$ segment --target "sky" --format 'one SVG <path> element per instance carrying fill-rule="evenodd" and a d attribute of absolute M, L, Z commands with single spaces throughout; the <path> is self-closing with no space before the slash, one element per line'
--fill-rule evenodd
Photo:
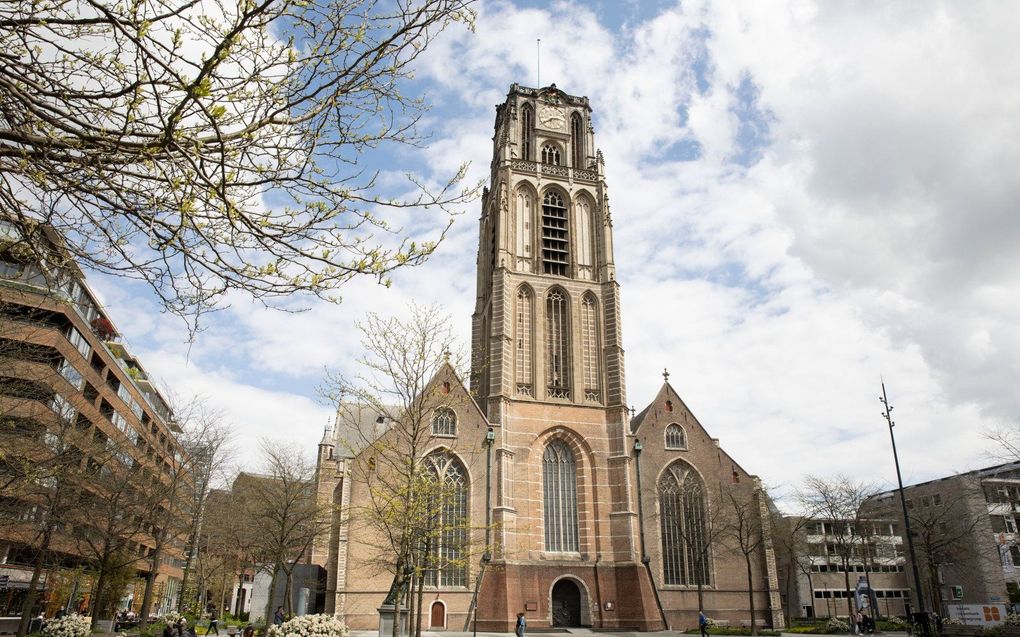
<path fill-rule="evenodd" d="M 475 30 L 452 26 L 421 57 L 412 86 L 433 104 L 421 127 L 431 136 L 427 148 L 385 151 L 367 161 L 438 180 L 471 161 L 468 182 L 487 178 L 495 111 L 512 83 L 549 85 L 591 99 L 597 145 L 604 154 L 613 215 L 617 274 L 621 286 L 628 399 L 640 412 L 662 384 L 662 370 L 702 424 L 744 468 L 781 492 L 791 492 L 805 475 L 846 474 L 887 487 L 896 479 L 880 397 L 883 377 L 892 403 L 903 479 L 909 483 L 998 463 L 984 433 L 1020 423 L 1020 55 L 1020 4 L 968 2 L 607 2 L 480 2 Z M 361 349 L 354 323 L 367 312 L 403 314 L 411 300 L 445 307 L 468 349 L 480 203 L 466 205 L 436 254 L 426 265 L 398 273 L 388 289 L 366 279 L 347 286 L 341 306 L 307 299 L 285 300 L 282 312 L 234 296 L 228 309 L 208 316 L 194 344 L 180 320 L 160 313 L 151 292 L 121 280 L 90 276 L 111 316 L 146 369 L 179 396 L 202 395 L 234 425 L 238 463 L 256 466 L 260 437 L 300 445 L 312 453 L 333 410 L 316 396 L 327 368 L 351 371 Z M 426 216 L 401 220 L 428 235 L 444 220 Z M 536 68 L 536 39 L 541 38 L 541 64 Z"/>

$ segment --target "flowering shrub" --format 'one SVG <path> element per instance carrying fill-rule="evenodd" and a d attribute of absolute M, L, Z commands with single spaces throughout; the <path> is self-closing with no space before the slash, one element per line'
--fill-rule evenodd
<path fill-rule="evenodd" d="M 44 637 L 87 637 L 91 634 L 90 623 L 87 617 L 75 614 L 71 614 L 59 619 L 50 620 L 42 630 Z"/>
<path fill-rule="evenodd" d="M 962 620 L 954 618 L 945 618 L 943 621 L 943 625 L 952 625 L 961 626 L 965 624 Z"/>
<path fill-rule="evenodd" d="M 1020 626 L 1020 614 L 1014 613 L 1010 613 L 1006 615 L 1004 620 L 1004 624 L 1008 626 Z"/>
<path fill-rule="evenodd" d="M 826 625 L 826 633 L 848 633 L 850 629 L 848 623 L 835 617 L 834 617 L 829 619 Z"/>
<path fill-rule="evenodd" d="M 175 611 L 171 611 L 161 617 L 161 621 L 168 625 L 173 626 L 177 624 L 181 619 L 185 619 L 183 615 Z"/>
<path fill-rule="evenodd" d="M 323 614 L 307 615 L 296 617 L 278 626 L 274 624 L 268 628 L 267 637 L 349 637 L 349 630 L 341 618 L 333 615 Z"/>

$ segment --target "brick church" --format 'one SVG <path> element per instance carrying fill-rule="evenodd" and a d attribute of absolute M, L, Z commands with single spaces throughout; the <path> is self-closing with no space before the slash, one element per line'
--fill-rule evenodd
<path fill-rule="evenodd" d="M 728 455 L 697 420 L 667 380 L 640 413 L 627 408 L 620 291 L 615 269 L 611 216 L 602 155 L 596 148 L 588 98 L 568 95 L 553 85 L 538 90 L 514 84 L 496 113 L 490 187 L 483 194 L 477 260 L 477 299 L 472 321 L 472 370 L 468 389 L 447 365 L 433 381 L 458 399 L 435 411 L 431 437 L 437 473 L 459 489 L 462 518 L 480 521 L 466 539 L 485 546 L 468 560 L 426 573 L 421 604 L 414 604 L 426 630 L 512 631 L 517 613 L 525 613 L 530 630 L 546 627 L 653 630 L 696 628 L 700 595 L 708 616 L 735 626 L 749 623 L 752 603 L 758 625 L 783 625 L 775 563 L 766 528 L 764 542 L 745 559 L 724 512 L 732 501 L 751 502 L 756 524 L 768 515 L 757 480 Z M 394 575 L 367 567 L 379 557 L 378 545 L 356 530 L 358 502 L 368 497 L 370 487 L 354 468 L 368 452 L 351 444 L 340 423 L 320 443 L 316 481 L 321 500 L 337 504 L 331 534 L 314 548 L 313 560 L 327 569 L 326 610 L 344 616 L 352 629 L 374 629 Z M 387 420 L 367 409 L 355 419 L 370 436 L 386 436 Z M 448 553 L 461 551 L 444 535 Z"/>

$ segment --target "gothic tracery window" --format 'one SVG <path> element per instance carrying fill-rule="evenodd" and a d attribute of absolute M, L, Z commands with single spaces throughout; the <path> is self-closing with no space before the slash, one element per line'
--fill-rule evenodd
<path fill-rule="evenodd" d="M 531 272 L 530 266 L 532 254 L 532 223 L 534 208 L 532 193 L 523 187 L 517 191 L 516 204 L 516 254 L 520 268 Z"/>
<path fill-rule="evenodd" d="M 545 550 L 552 552 L 579 552 L 577 517 L 576 463 L 572 452 L 563 440 L 554 440 L 546 447 L 543 457 L 543 481 L 545 536 Z"/>
<path fill-rule="evenodd" d="M 516 302 L 515 323 L 515 378 L 518 394 L 533 396 L 533 372 L 532 357 L 534 300 L 530 288 L 523 286 L 518 289 Z"/>
<path fill-rule="evenodd" d="M 452 409 L 445 407 L 440 407 L 434 412 L 432 422 L 432 434 L 438 436 L 456 436 L 456 416 Z"/>
<path fill-rule="evenodd" d="M 666 449 L 673 450 L 682 450 L 687 449 L 685 432 L 679 423 L 670 423 L 665 430 L 665 443 Z"/>
<path fill-rule="evenodd" d="M 465 586 L 467 582 L 467 560 L 466 551 L 469 525 L 468 510 L 469 484 L 465 467 L 457 457 L 445 450 L 438 450 L 429 454 L 424 461 L 427 474 L 433 482 L 432 498 L 434 506 L 429 507 L 433 517 L 429 522 L 430 533 L 424 538 L 427 560 L 424 581 L 425 585 L 442 587 Z"/>
<path fill-rule="evenodd" d="M 684 585 L 709 584 L 709 548 L 706 543 L 706 507 L 704 487 L 700 478 L 689 464 L 678 460 L 669 466 L 662 476 L 659 483 L 660 531 L 661 536 L 664 583 L 668 585 Z"/>
<path fill-rule="evenodd" d="M 587 293 L 582 299 L 580 309 L 580 330 L 582 363 L 585 398 L 589 400 L 599 401 L 601 399 L 600 392 L 600 356 L 597 302 L 592 293 Z"/>
<path fill-rule="evenodd" d="M 542 216 L 542 256 L 544 273 L 562 276 L 566 276 L 568 271 L 569 257 L 567 213 L 563 198 L 558 192 L 551 190 L 543 197 Z"/>
<path fill-rule="evenodd" d="M 579 113 L 575 112 L 571 117 L 571 165 L 575 168 L 587 168 L 584 164 L 584 134 L 583 121 Z"/>
<path fill-rule="evenodd" d="M 561 161 L 561 156 L 559 147 L 551 143 L 543 145 L 541 154 L 542 162 L 545 164 L 560 165 Z"/>
<path fill-rule="evenodd" d="M 525 104 L 521 109 L 521 119 L 520 138 L 521 150 L 523 159 L 531 159 L 531 142 L 534 126 L 534 114 L 532 108 L 529 104 Z"/>
<path fill-rule="evenodd" d="M 546 301 L 546 367 L 547 387 L 550 397 L 570 399 L 570 343 L 569 306 L 563 292 L 559 289 L 555 289 L 548 294 Z"/>
<path fill-rule="evenodd" d="M 592 266 L 593 260 L 592 221 L 592 203 L 585 197 L 581 197 L 576 200 L 575 206 L 576 216 L 576 242 L 578 273 L 581 277 L 591 280 L 593 276 Z"/>

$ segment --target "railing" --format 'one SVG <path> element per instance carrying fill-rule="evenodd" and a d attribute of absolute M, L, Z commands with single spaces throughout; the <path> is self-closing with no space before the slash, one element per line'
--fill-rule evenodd
<path fill-rule="evenodd" d="M 594 171 L 551 164 L 547 164 L 518 159 L 515 159 L 510 161 L 510 167 L 517 172 L 538 173 L 544 176 L 566 178 L 572 176 L 574 180 L 594 182 L 598 181 L 598 173 Z"/>

